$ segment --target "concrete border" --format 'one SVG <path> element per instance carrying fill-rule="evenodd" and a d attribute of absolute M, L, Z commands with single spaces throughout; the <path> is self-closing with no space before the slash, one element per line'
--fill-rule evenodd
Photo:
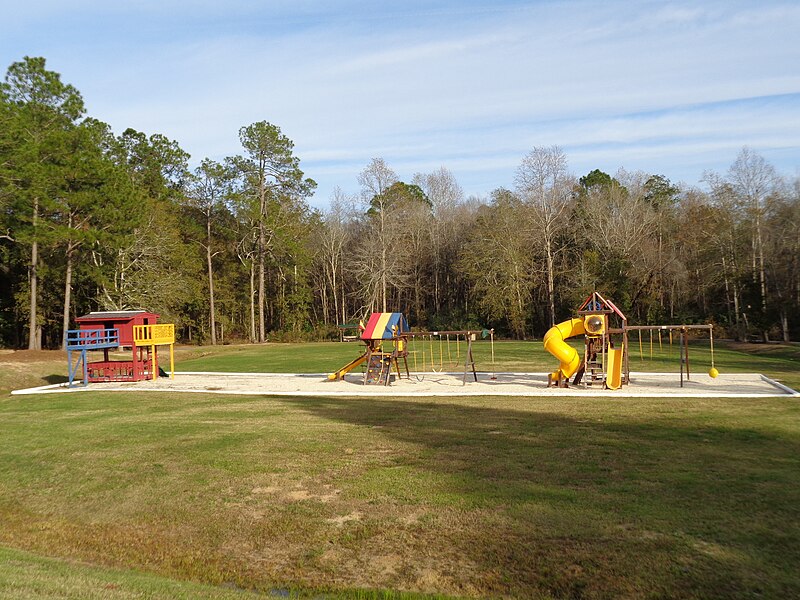
<path fill-rule="evenodd" d="M 800 397 L 800 392 L 797 391 L 762 374 L 761 373 L 761 378 L 766 382 L 785 392 L 785 394 L 794 397 Z"/>

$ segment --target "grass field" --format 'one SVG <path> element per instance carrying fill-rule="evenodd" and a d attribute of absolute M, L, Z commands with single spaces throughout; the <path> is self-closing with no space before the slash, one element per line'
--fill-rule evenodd
<path fill-rule="evenodd" d="M 800 402 L 793 398 L 741 399 L 486 398 L 361 400 L 110 393 L 9 397 L 8 389 L 58 381 L 66 371 L 62 355 L 17 353 L 0 359 L 0 598 L 82 597 L 90 598 L 245 597 L 252 592 L 276 596 L 384 598 L 426 593 L 458 597 L 569 598 L 784 598 L 800 596 Z M 326 372 L 342 365 L 359 350 L 350 343 L 180 349 L 177 370 Z M 759 371 L 798 388 L 800 350 L 795 346 L 719 346 L 715 358 L 720 371 Z M 544 371 L 554 362 L 532 343 L 496 343 L 496 370 Z M 630 360 L 633 370 L 677 370 L 677 348 L 655 348 L 652 362 L 645 341 L 641 363 L 636 346 Z M 699 342 L 690 355 L 698 371 L 708 370 L 708 353 Z M 475 344 L 479 369 L 489 370 L 487 343 Z"/>

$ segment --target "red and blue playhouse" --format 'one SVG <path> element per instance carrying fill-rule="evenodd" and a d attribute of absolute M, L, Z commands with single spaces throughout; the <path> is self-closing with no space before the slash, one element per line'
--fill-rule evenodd
<path fill-rule="evenodd" d="M 170 374 L 174 377 L 174 324 L 158 324 L 158 314 L 140 310 L 93 312 L 75 319 L 79 329 L 67 330 L 66 348 L 68 357 L 69 384 L 71 388 L 80 373 L 83 385 L 93 382 L 116 382 L 149 380 L 158 376 L 158 346 L 169 346 Z M 112 351 L 116 353 L 127 349 L 131 351 L 130 360 L 111 356 Z M 90 356 L 98 356 L 102 352 L 102 357 L 90 361 Z M 77 360 L 72 356 L 77 353 Z"/>

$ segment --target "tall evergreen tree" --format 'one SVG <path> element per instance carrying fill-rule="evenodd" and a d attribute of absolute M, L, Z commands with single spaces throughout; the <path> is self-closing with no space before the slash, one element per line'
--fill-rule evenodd
<path fill-rule="evenodd" d="M 42 329 L 39 317 L 39 292 L 42 245 L 53 242 L 42 222 L 57 210 L 57 200 L 65 191 L 65 171 L 71 150 L 69 138 L 85 111 L 82 97 L 74 87 L 61 81 L 60 75 L 46 69 L 45 58 L 25 57 L 22 61 L 13 63 L 9 68 L 4 83 L 0 85 L 0 96 L 8 105 L 6 112 L 6 179 L 2 182 L 13 218 L 9 228 L 11 237 L 28 252 L 28 349 L 42 349 Z"/>
<path fill-rule="evenodd" d="M 241 189 L 239 196 L 247 206 L 244 211 L 257 215 L 255 225 L 257 236 L 258 302 L 258 342 L 266 342 L 266 270 L 267 254 L 273 242 L 285 214 L 286 199 L 294 197 L 305 198 L 313 192 L 316 182 L 305 177 L 299 165 L 300 161 L 293 153 L 294 143 L 280 131 L 279 127 L 264 120 L 239 129 L 239 138 L 246 155 L 231 158 L 230 163 L 239 172 Z"/>

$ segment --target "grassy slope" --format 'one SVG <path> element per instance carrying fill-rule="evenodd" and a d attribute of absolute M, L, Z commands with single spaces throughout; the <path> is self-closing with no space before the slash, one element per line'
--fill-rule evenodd
<path fill-rule="evenodd" d="M 54 397 L 0 397 L 0 544 L 98 564 L 132 567 L 169 577 L 266 590 L 280 586 L 421 590 L 455 594 L 563 597 L 787 597 L 800 594 L 796 565 L 800 562 L 800 489 L 800 413 L 797 400 L 542 400 L 480 399 L 380 401 L 236 398 L 97 393 Z M 300 346 L 308 355 L 296 359 L 298 347 L 223 348 L 220 356 L 182 357 L 178 369 L 328 371 L 347 360 L 358 348 L 348 344 Z M 761 370 L 797 386 L 797 348 L 778 348 L 756 359 L 732 349 L 717 354 L 720 370 Z M 44 597 L 47 588 L 77 590 L 72 596 L 90 597 L 109 575 L 66 564 L 27 589 L 28 597 Z M 497 344 L 499 371 L 523 364 L 525 370 L 545 370 L 553 360 L 531 351 L 531 344 Z M 0 568 L 0 598 L 11 585 L 22 586 L 31 571 L 48 572 L 16 556 Z M 3 387 L 54 375 L 55 366 L 43 361 L 0 382 Z M 188 586 L 187 596 L 219 597 L 220 591 Z M 162 582 L 140 583 L 156 597 Z M 138 583 L 119 588 L 134 598 Z"/>
<path fill-rule="evenodd" d="M 247 600 L 258 596 L 237 590 L 229 590 L 188 582 L 182 582 L 143 573 L 78 564 L 74 562 L 45 558 L 31 553 L 0 547 L 0 599 L 24 600 L 43 598 L 80 598 L 88 600 L 127 600 L 133 598 L 146 598 L 154 600 L 190 600 L 196 598 L 205 598 L 209 600 Z"/>

